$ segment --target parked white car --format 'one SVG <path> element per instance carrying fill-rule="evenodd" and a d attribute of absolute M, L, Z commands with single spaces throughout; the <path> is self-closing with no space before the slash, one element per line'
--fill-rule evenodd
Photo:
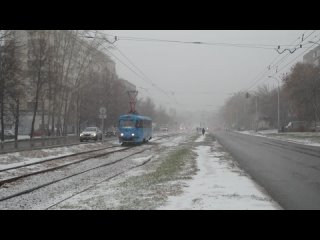
<path fill-rule="evenodd" d="M 14 132 L 11 130 L 4 130 L 4 138 L 6 139 L 10 139 L 14 138 Z"/>

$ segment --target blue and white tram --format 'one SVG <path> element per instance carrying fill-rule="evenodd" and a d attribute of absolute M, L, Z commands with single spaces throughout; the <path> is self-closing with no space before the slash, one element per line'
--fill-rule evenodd
<path fill-rule="evenodd" d="M 133 114 L 126 114 L 128 115 L 123 115 L 119 117 L 118 127 L 119 131 L 119 142 L 122 143 L 141 143 L 149 141 L 152 137 L 152 121 L 150 117 Z"/>

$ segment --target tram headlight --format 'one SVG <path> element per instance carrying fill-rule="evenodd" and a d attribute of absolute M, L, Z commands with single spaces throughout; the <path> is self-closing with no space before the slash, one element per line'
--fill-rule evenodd
<path fill-rule="evenodd" d="M 122 137 L 125 135 L 122 133 L 119 135 Z"/>
<path fill-rule="evenodd" d="M 135 136 L 135 134 L 133 133 L 130 135 Z"/>

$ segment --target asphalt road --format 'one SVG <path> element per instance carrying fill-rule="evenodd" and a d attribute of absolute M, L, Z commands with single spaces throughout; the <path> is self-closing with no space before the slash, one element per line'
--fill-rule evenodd
<path fill-rule="evenodd" d="M 259 184 L 266 189 L 269 194 L 285 209 L 320 209 L 320 147 L 307 146 L 263 137 L 255 136 L 232 132 L 219 131 L 214 133 L 218 141 L 238 162 L 241 167 Z"/>

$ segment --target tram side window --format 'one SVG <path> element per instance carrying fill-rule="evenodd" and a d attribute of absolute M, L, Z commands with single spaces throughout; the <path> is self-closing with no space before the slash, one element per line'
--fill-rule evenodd
<path fill-rule="evenodd" d="M 150 128 L 151 126 L 151 121 L 147 120 L 144 120 L 144 127 L 146 128 Z"/>
<path fill-rule="evenodd" d="M 145 120 L 144 125 L 145 128 L 151 128 L 151 121 L 149 120 Z"/>
<path fill-rule="evenodd" d="M 151 121 L 147 120 L 137 120 L 136 124 L 136 128 L 151 128 Z"/>
<path fill-rule="evenodd" d="M 143 121 L 141 120 L 137 120 L 136 124 L 136 128 L 142 128 L 143 126 Z"/>

